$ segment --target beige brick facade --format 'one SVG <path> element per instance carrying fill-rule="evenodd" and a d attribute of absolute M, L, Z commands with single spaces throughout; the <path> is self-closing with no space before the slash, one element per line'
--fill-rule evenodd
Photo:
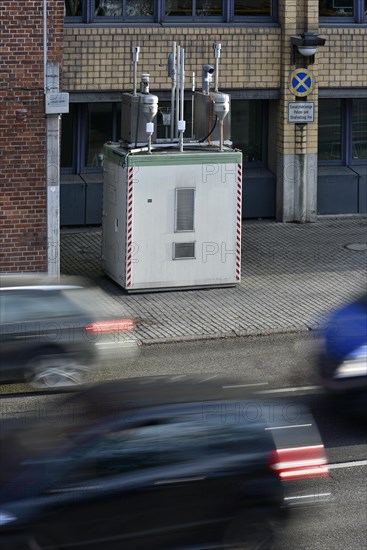
<path fill-rule="evenodd" d="M 353 27 L 351 28 L 320 28 L 320 34 L 326 39 L 326 43 L 318 55 L 319 73 L 318 78 L 319 86 L 325 88 L 348 87 L 367 87 L 367 27 L 359 28 Z"/>
<path fill-rule="evenodd" d="M 63 83 L 64 89 L 70 91 L 90 91 L 131 90 L 132 84 L 131 46 L 140 46 L 141 50 L 139 68 L 140 72 L 148 72 L 152 76 L 151 90 L 170 90 L 171 81 L 167 74 L 167 56 L 172 50 L 172 42 L 176 40 L 185 50 L 186 63 L 185 68 L 187 81 L 193 71 L 197 74 L 203 64 L 213 61 L 213 42 L 220 42 L 222 46 L 222 56 L 220 74 L 221 86 L 232 89 L 253 88 L 277 88 L 280 84 L 281 51 L 280 46 L 280 28 L 231 28 L 220 27 L 207 29 L 197 28 L 151 28 L 148 35 L 145 28 L 128 29 L 124 28 L 112 28 L 104 29 L 66 28 L 65 32 L 63 68 L 64 72 Z"/>
<path fill-rule="evenodd" d="M 203 63 L 213 62 L 213 42 L 222 43 L 222 54 L 220 70 L 220 87 L 227 89 L 280 89 L 277 137 L 277 151 L 284 153 L 317 153 L 317 120 L 318 88 L 357 87 L 367 87 L 367 28 L 355 26 L 348 28 L 319 28 L 318 0 L 279 0 L 279 27 L 220 26 L 207 28 L 191 27 L 150 27 L 148 31 L 142 27 L 129 27 L 87 28 L 65 27 L 63 62 L 63 88 L 70 92 L 131 90 L 132 83 L 131 47 L 139 45 L 141 49 L 139 71 L 151 74 L 151 91 L 170 90 L 171 81 L 167 74 L 167 57 L 172 48 L 172 42 L 176 41 L 185 49 L 186 63 L 186 85 L 190 89 L 192 72 L 198 73 Z M 288 124 L 288 102 L 295 99 L 289 88 L 289 75 L 294 68 L 291 64 L 291 47 L 290 36 L 307 31 L 315 32 L 326 39 L 326 45 L 318 50 L 314 63 L 310 68 L 314 77 L 314 89 L 307 99 L 315 102 L 315 124 L 309 126 L 301 144 L 295 127 Z M 298 56 L 297 65 L 307 67 L 307 60 Z"/>

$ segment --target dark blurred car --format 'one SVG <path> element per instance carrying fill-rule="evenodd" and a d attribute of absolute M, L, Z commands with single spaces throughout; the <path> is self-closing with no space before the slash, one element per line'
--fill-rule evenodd
<path fill-rule="evenodd" d="M 367 293 L 358 298 L 332 311 L 327 317 L 324 323 L 322 349 L 318 358 L 318 371 L 321 384 L 330 392 L 348 404 L 348 408 L 353 412 L 367 414 Z"/>
<path fill-rule="evenodd" d="M 307 483 L 327 476 L 326 456 L 317 429 L 307 411 L 300 409 L 293 425 L 285 418 L 284 405 L 266 404 L 249 400 L 244 388 L 219 379 L 209 382 L 199 378 L 177 380 L 159 377 L 146 379 L 120 381 L 92 387 L 69 398 L 57 406 L 57 424 L 49 417 L 47 422 L 6 423 L 1 431 L 3 454 L 2 477 L 0 481 L 0 545 L 2 549 L 44 549 L 49 548 L 128 549 L 229 548 L 239 544 L 248 550 L 271 548 L 277 525 L 286 521 L 288 506 L 303 498 L 302 494 L 285 497 L 284 485 L 291 480 Z"/>
<path fill-rule="evenodd" d="M 0 383 L 26 381 L 38 388 L 62 387 L 80 384 L 86 380 L 91 369 L 99 357 L 98 351 L 105 343 L 108 348 L 108 335 L 117 331 L 131 331 L 136 327 L 133 319 L 113 320 L 100 319 L 92 309 L 94 305 L 92 290 L 88 290 L 68 280 L 62 281 L 44 276 L 24 275 L 26 276 L 0 276 L 0 342 L 1 346 L 0 361 Z"/>

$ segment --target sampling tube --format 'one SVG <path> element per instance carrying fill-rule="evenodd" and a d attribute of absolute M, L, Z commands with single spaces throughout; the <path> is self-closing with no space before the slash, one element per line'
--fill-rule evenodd
<path fill-rule="evenodd" d="M 176 42 L 173 42 L 173 49 L 171 61 L 171 68 L 170 66 L 171 72 L 172 81 L 171 98 L 171 140 L 175 139 L 174 138 L 175 128 L 175 103 L 176 81 Z"/>
<path fill-rule="evenodd" d="M 131 51 L 132 53 L 132 58 L 134 65 L 133 85 L 133 96 L 137 96 L 136 88 L 137 90 L 137 66 L 139 57 L 140 47 L 132 47 Z"/>
<path fill-rule="evenodd" d="M 177 45 L 177 77 L 176 96 L 176 100 L 175 121 L 175 136 L 177 139 L 178 135 L 178 125 L 180 110 L 179 99 L 180 101 L 180 75 L 181 53 L 181 47 Z"/>

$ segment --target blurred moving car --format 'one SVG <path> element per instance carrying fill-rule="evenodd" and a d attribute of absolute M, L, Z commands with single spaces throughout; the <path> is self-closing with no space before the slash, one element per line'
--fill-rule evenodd
<path fill-rule="evenodd" d="M 232 548 L 237 545 L 249 550 L 271 548 L 277 526 L 286 521 L 289 506 L 305 500 L 305 485 L 299 496 L 285 497 L 284 484 L 298 481 L 305 483 L 323 478 L 328 474 L 325 452 L 317 430 L 308 412 L 300 408 L 290 422 L 283 404 L 254 402 L 244 385 L 217 378 L 209 381 L 202 377 L 154 377 L 104 383 L 73 394 L 57 406 L 56 417 L 41 421 L 5 423 L 1 431 L 1 443 L 4 450 L 0 494 L 0 545 L 2 549 L 43 549 L 50 548 L 127 549 Z"/>
<path fill-rule="evenodd" d="M 356 299 L 336 309 L 329 314 L 324 322 L 322 350 L 319 355 L 317 363 L 318 372 L 321 383 L 329 392 L 348 402 L 348 408 L 353 412 L 367 414 L 367 292 Z"/>
<path fill-rule="evenodd" d="M 93 289 L 87 289 L 68 279 L 55 279 L 45 276 L 25 275 L 23 276 L 0 276 L 0 383 L 25 381 L 37 388 L 51 388 L 78 385 L 88 379 L 88 374 L 98 359 L 100 350 L 109 350 L 115 345 L 126 344 L 125 348 L 134 344 L 131 338 L 118 338 L 123 334 L 133 331 L 135 324 L 134 319 L 109 319 L 97 317 L 96 306 L 93 300 Z M 119 351 L 125 351 L 121 345 Z"/>

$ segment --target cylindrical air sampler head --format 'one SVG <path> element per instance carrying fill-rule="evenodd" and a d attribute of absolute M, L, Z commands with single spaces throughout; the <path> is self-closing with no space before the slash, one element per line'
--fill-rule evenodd
<path fill-rule="evenodd" d="M 220 121 L 224 119 L 228 113 L 230 107 L 229 96 L 230 95 L 218 92 L 212 94 L 213 104 L 213 110 L 216 115 Z"/>
<path fill-rule="evenodd" d="M 149 122 L 153 122 L 154 119 L 157 114 L 158 110 L 158 97 L 150 94 L 145 96 L 142 99 L 142 111 L 148 123 Z"/>
<path fill-rule="evenodd" d="M 204 94 L 208 94 L 210 89 L 211 76 L 214 72 L 214 67 L 208 64 L 207 64 L 203 66 L 202 71 L 202 91 Z"/>
<path fill-rule="evenodd" d="M 142 74 L 141 79 L 140 88 L 140 92 L 145 94 L 149 94 L 149 85 L 150 75 L 148 74 Z"/>

